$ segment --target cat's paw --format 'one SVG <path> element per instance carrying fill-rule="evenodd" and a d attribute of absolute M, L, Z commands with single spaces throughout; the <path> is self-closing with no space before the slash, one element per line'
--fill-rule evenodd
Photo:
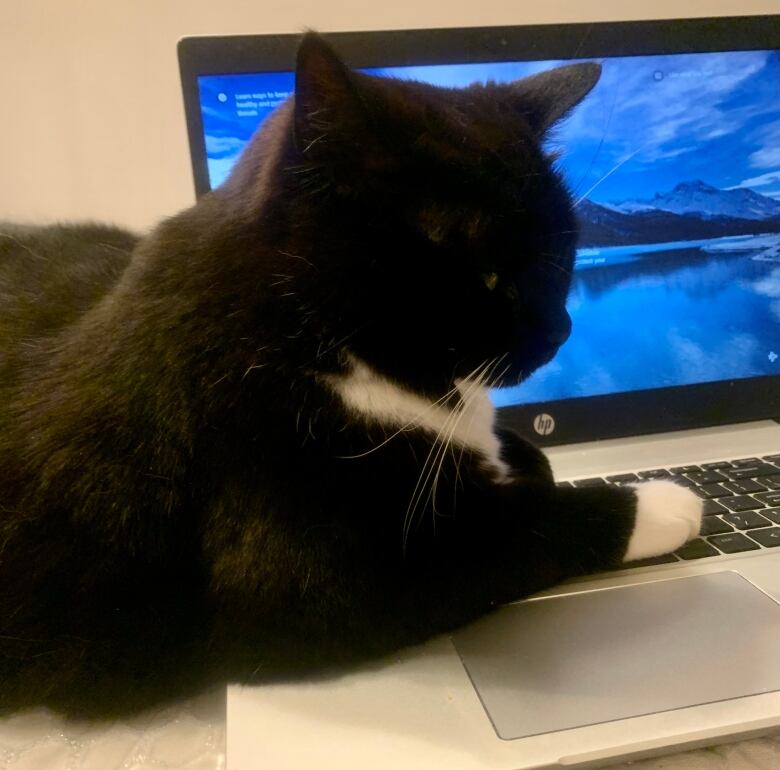
<path fill-rule="evenodd" d="M 691 491 L 670 481 L 658 480 L 633 485 L 637 499 L 637 509 L 634 529 L 629 541 L 624 561 L 630 561 L 665 554 L 677 549 L 690 539 L 696 537 L 700 532 L 702 513 L 702 500 Z"/>

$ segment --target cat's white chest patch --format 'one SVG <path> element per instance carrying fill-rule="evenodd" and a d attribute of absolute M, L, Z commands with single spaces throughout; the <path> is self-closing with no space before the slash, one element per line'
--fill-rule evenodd
<path fill-rule="evenodd" d="M 467 379 L 457 381 L 458 403 L 454 405 L 455 397 L 435 402 L 402 387 L 377 373 L 363 362 L 353 358 L 351 371 L 345 375 L 328 376 L 327 382 L 343 401 L 349 410 L 367 420 L 398 431 L 415 428 L 422 429 L 443 443 L 448 441 L 471 450 L 482 456 L 484 465 L 494 472 L 497 482 L 507 482 L 511 471 L 500 456 L 501 445 L 494 431 L 495 410 L 485 387 Z"/>

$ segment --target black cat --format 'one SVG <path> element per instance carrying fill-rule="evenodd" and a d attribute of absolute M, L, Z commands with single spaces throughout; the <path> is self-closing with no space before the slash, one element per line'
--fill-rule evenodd
<path fill-rule="evenodd" d="M 226 184 L 143 238 L 103 227 L 0 228 L 0 708 L 7 710 L 42 703 L 74 713 L 107 714 L 138 707 L 220 680 L 260 681 L 333 668 L 426 639 L 566 578 L 674 549 L 698 531 L 699 503 L 694 494 L 663 481 L 630 488 L 556 489 L 545 456 L 515 435 L 495 432 L 487 387 L 516 383 L 552 357 L 571 329 L 565 305 L 577 232 L 569 193 L 540 146 L 547 130 L 573 109 L 599 79 L 597 64 L 575 64 L 507 85 L 476 85 L 456 91 L 349 72 L 321 39 L 310 33 L 299 48 L 295 98 L 281 106 L 252 141 Z"/>

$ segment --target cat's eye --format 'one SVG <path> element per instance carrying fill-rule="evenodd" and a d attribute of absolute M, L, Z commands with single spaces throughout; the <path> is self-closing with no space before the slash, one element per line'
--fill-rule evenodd
<path fill-rule="evenodd" d="M 498 283 L 498 276 L 494 271 L 489 273 L 485 273 L 481 276 L 484 283 L 488 290 L 493 291 L 496 287 Z"/>
<path fill-rule="evenodd" d="M 443 227 L 430 227 L 426 232 L 427 236 L 431 242 L 435 243 L 439 243 L 443 241 L 444 237 L 444 231 Z"/>

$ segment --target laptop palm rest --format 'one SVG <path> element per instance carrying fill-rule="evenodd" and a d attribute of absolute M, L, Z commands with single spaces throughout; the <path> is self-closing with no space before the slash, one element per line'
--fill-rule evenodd
<path fill-rule="evenodd" d="M 501 739 L 512 739 L 780 690 L 780 657 L 776 654 L 780 633 L 780 605 L 735 572 L 722 572 L 535 600 L 510 605 L 454 635 L 452 640 L 497 734 Z"/>

